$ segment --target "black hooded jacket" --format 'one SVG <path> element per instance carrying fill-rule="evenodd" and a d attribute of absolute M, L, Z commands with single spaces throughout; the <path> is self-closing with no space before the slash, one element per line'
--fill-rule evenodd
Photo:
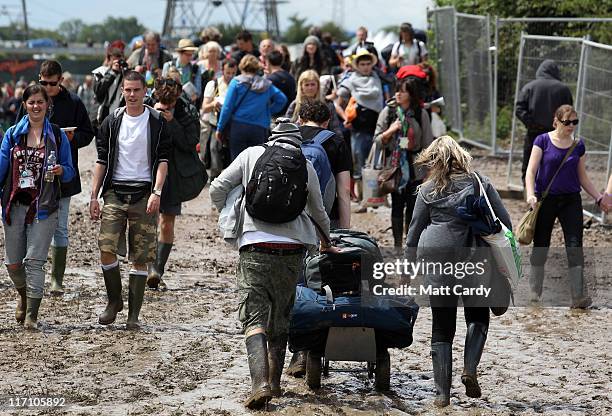
<path fill-rule="evenodd" d="M 573 101 L 571 91 L 561 80 L 559 68 L 555 62 L 547 59 L 542 62 L 536 72 L 536 79 L 529 82 L 521 89 L 517 100 L 516 115 L 525 125 L 529 131 L 542 132 L 550 131 L 553 129 L 552 124 L 555 110 L 562 105 L 567 104 L 572 105 Z"/>
<path fill-rule="evenodd" d="M 78 159 L 78 149 L 88 146 L 94 138 L 94 133 L 87 110 L 79 97 L 75 94 L 62 87 L 60 91 L 56 96 L 52 97 L 52 107 L 48 110 L 50 122 L 57 125 L 61 128 L 68 127 L 77 127 L 72 141 L 70 142 L 72 161 L 75 171 L 75 175 L 71 182 L 61 184 L 61 197 L 70 197 L 78 194 L 82 191 L 79 172 Z M 16 124 L 26 113 L 25 108 L 22 104 L 16 118 Z"/>

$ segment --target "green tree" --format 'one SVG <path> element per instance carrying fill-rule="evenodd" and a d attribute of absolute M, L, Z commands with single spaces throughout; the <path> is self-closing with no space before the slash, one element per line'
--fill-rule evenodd
<path fill-rule="evenodd" d="M 79 37 L 85 25 L 81 19 L 71 19 L 61 23 L 58 27 L 57 31 L 63 39 L 69 42 L 75 42 Z"/>
<path fill-rule="evenodd" d="M 320 30 L 324 33 L 328 31 L 337 42 L 350 41 L 349 37 L 346 32 L 346 30 L 335 23 L 331 21 L 323 23 Z"/>
<path fill-rule="evenodd" d="M 285 32 L 284 36 L 284 40 L 289 43 L 302 43 L 308 35 L 309 26 L 306 24 L 307 18 L 301 18 L 296 14 L 289 17 L 290 24 Z"/>

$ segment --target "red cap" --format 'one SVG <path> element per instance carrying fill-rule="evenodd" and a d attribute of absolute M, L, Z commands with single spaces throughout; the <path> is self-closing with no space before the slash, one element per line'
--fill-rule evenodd
<path fill-rule="evenodd" d="M 396 76 L 398 80 L 411 76 L 423 79 L 427 79 L 427 74 L 417 65 L 407 65 L 402 67 L 397 71 Z"/>

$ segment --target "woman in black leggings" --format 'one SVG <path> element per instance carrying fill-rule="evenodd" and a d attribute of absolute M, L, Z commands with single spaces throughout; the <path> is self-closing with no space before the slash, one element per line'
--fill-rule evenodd
<path fill-rule="evenodd" d="M 457 215 L 457 207 L 466 205 L 466 198 L 474 194 L 474 172 L 471 166 L 471 156 L 449 136 L 441 136 L 419 155 L 415 163 L 429 169 L 427 180 L 418 189 L 414 210 L 408 232 L 406 254 L 407 259 L 429 262 L 458 264 L 462 262 L 476 262 L 463 255 L 479 243 L 470 230 L 470 226 Z M 433 317 L 431 349 L 436 395 L 434 404 L 439 407 L 449 406 L 450 402 L 450 391 L 452 376 L 452 345 L 456 329 L 458 295 L 430 296 Z M 489 306 L 496 306 L 489 299 L 472 295 L 462 297 L 467 328 L 464 355 L 464 369 L 461 379 L 466 388 L 466 396 L 477 398 L 481 396 L 481 390 L 477 380 L 477 369 L 487 337 L 489 322 Z M 474 287 L 486 283 L 475 276 L 463 276 L 446 272 L 434 272 L 425 276 L 430 287 L 442 289 L 458 285 Z M 498 194 L 488 179 L 479 174 L 493 209 L 502 223 L 511 228 L 510 218 Z"/>
<path fill-rule="evenodd" d="M 556 110 L 553 122 L 554 130 L 536 137 L 531 154 L 526 175 L 526 201 L 533 207 L 542 196 L 558 168 L 559 170 L 550 187 L 548 195 L 544 197 L 537 218 L 534 237 L 534 246 L 530 260 L 531 264 L 530 287 L 532 302 L 540 302 L 544 276 L 544 267 L 555 221 L 558 217 L 563 231 L 569 268 L 568 275 L 572 300 L 572 308 L 587 308 L 591 303 L 591 299 L 584 293 L 583 274 L 583 256 L 582 243 L 583 237 L 581 187 L 596 200 L 597 205 L 601 204 L 603 197 L 588 178 L 585 167 L 585 146 L 583 140 L 574 138 L 574 131 L 578 122 L 577 113 L 571 105 L 563 105 Z M 573 145 L 573 151 L 562 165 L 563 158 Z"/>

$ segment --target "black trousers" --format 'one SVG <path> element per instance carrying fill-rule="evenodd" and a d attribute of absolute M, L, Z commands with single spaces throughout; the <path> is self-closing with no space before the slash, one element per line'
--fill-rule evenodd
<path fill-rule="evenodd" d="M 569 267 L 583 266 L 584 260 L 582 245 L 583 243 L 583 220 L 581 194 L 577 193 L 554 195 L 548 195 L 542 202 L 536 222 L 532 255 L 531 256 L 531 266 L 544 266 L 550 244 L 552 231 L 554 227 L 555 220 L 558 218 L 563 231 L 565 244 Z"/>
<path fill-rule="evenodd" d="M 522 169 L 522 173 L 521 178 L 523 185 L 525 185 L 525 179 L 526 173 L 534 141 L 537 136 L 548 131 L 546 130 L 528 130 L 527 134 L 525 135 L 523 153 Z"/>
<path fill-rule="evenodd" d="M 419 182 L 411 182 L 399 192 L 395 192 L 391 193 L 392 204 L 391 211 L 391 218 L 399 218 L 405 220 L 406 225 L 410 223 L 413 213 L 417 197 L 416 192 L 417 186 L 422 182 L 418 181 Z"/>
<path fill-rule="evenodd" d="M 451 307 L 436 307 L 432 306 L 432 338 L 431 342 L 447 342 L 452 344 L 455 335 L 456 329 L 457 306 Z M 485 324 L 488 328 L 490 316 L 488 307 L 463 307 L 465 319 L 467 325 L 476 322 Z M 455 305 L 458 300 L 458 295 L 455 299 Z"/>

